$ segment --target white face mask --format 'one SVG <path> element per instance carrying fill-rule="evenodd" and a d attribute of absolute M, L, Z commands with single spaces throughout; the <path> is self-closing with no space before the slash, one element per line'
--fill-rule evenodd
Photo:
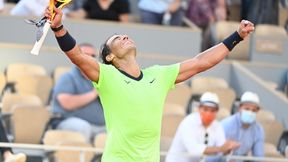
<path fill-rule="evenodd" d="M 255 121 L 256 117 L 256 113 L 248 110 L 242 110 L 241 113 L 241 121 L 246 124 L 251 124 Z"/>

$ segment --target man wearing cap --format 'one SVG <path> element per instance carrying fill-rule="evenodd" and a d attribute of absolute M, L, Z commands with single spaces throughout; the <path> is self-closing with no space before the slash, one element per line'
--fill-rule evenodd
<path fill-rule="evenodd" d="M 263 129 L 261 125 L 255 121 L 256 117 L 256 113 L 260 110 L 260 101 L 258 95 L 252 92 L 245 92 L 241 97 L 240 104 L 238 112 L 233 115 L 222 120 L 221 122 L 224 129 L 225 133 L 227 139 L 237 141 L 241 144 L 239 148 L 233 151 L 233 155 L 237 155 L 241 156 L 246 155 L 250 152 L 252 153 L 252 156 L 260 157 L 264 156 L 264 133 Z"/>
<path fill-rule="evenodd" d="M 204 154 L 207 155 L 217 155 L 215 158 L 215 156 L 206 160 L 207 161 L 217 161 L 221 160 L 217 156 L 228 153 L 235 148 L 239 147 L 239 143 L 232 141 L 226 141 L 224 131 L 220 123 L 215 120 L 219 107 L 219 100 L 217 95 L 213 93 L 207 92 L 201 96 L 200 101 L 200 105 L 198 108 L 198 112 L 193 113 L 189 115 L 183 120 L 179 126 L 172 144 L 166 159 L 166 162 L 195 162 L 199 160 L 199 158 L 194 158 L 198 156 L 198 157 Z M 183 154 L 190 154 L 195 156 L 193 157 L 188 157 Z"/>

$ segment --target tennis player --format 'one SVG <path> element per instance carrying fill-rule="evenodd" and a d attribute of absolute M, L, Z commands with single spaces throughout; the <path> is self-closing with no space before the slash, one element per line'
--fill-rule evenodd
<path fill-rule="evenodd" d="M 163 66 L 157 65 L 142 69 L 136 61 L 137 52 L 135 43 L 129 36 L 122 34 L 113 35 L 106 40 L 101 48 L 100 55 L 103 61 L 102 63 L 96 61 L 82 52 L 75 40 L 63 26 L 62 21 L 62 10 L 55 8 L 56 15 L 52 21 L 51 26 L 59 45 L 62 50 L 73 63 L 79 67 L 92 82 L 99 94 L 104 110 L 105 119 L 107 127 L 108 137 L 102 159 L 102 162 L 159 162 L 160 156 L 160 132 L 161 126 L 162 110 L 167 93 L 176 84 L 184 81 L 196 74 L 206 70 L 212 67 L 224 59 L 234 47 L 254 30 L 254 24 L 245 20 L 241 21 L 239 28 L 222 42 L 190 59 L 175 64 Z M 49 19 L 52 14 L 47 7 L 45 14 Z"/>

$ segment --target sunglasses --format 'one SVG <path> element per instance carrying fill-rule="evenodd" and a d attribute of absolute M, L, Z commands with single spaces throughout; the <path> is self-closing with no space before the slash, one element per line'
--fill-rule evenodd
<path fill-rule="evenodd" d="M 204 144 L 207 145 L 208 143 L 208 138 L 209 136 L 207 132 L 205 133 L 205 137 Z"/>

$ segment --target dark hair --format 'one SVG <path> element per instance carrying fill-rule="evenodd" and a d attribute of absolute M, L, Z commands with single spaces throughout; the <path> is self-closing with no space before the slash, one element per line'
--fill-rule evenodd
<path fill-rule="evenodd" d="M 108 40 L 113 36 L 118 34 L 116 33 L 115 33 L 107 39 L 101 46 L 100 48 L 100 52 L 99 55 L 102 60 L 101 61 L 105 64 L 112 64 L 112 61 L 108 61 L 106 60 L 106 56 L 107 56 L 111 53 L 111 49 L 110 48 L 107 44 Z"/>
<path fill-rule="evenodd" d="M 99 53 L 101 60 L 102 58 L 102 62 L 105 64 L 112 64 L 112 62 L 111 61 L 107 61 L 106 58 L 111 52 L 110 47 L 106 44 L 107 42 L 106 40 L 105 43 L 101 45 L 100 50 L 100 55 Z"/>

